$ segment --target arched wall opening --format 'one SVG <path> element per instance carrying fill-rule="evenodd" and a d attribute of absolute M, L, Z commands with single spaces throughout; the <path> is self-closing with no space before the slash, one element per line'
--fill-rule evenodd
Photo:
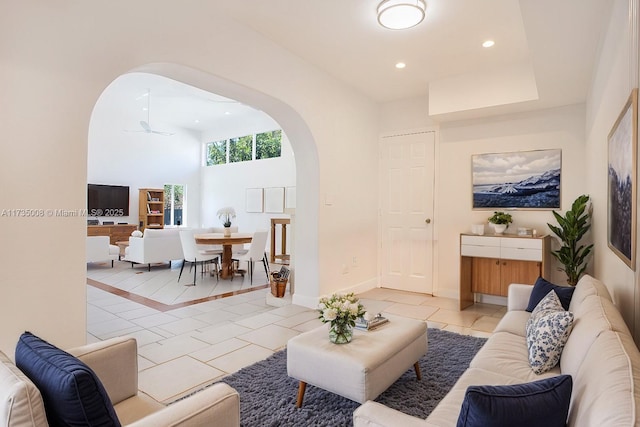
<path fill-rule="evenodd" d="M 319 168 L 316 144 L 307 124 L 295 110 L 280 100 L 250 88 L 210 74 L 177 64 L 165 63 L 155 63 L 137 67 L 128 72 L 141 72 L 165 77 L 197 88 L 209 92 L 233 99 L 262 111 L 273 118 L 281 127 L 288 137 L 295 157 L 296 177 L 296 204 L 294 237 L 295 259 L 292 267 L 295 283 L 294 303 L 310 306 L 315 303 L 314 297 L 319 296 L 318 219 Z"/>

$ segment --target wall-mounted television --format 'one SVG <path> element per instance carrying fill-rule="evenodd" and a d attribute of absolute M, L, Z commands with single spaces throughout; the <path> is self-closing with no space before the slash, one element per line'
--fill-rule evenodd
<path fill-rule="evenodd" d="M 88 184 L 88 216 L 100 216 L 117 217 L 129 215 L 129 187 L 125 186 L 94 184 Z"/>

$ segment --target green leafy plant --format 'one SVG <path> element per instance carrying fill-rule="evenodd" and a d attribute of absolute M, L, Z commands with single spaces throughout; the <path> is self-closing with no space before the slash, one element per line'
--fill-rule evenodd
<path fill-rule="evenodd" d="M 578 244 L 582 238 L 589 230 L 591 226 L 590 221 L 591 214 L 587 208 L 589 203 L 589 196 L 585 195 L 581 195 L 574 201 L 570 210 L 563 216 L 554 211 L 553 214 L 559 226 L 548 224 L 549 228 L 561 240 L 562 244 L 559 250 L 552 251 L 552 255 L 565 267 L 559 270 L 566 272 L 567 278 L 568 285 L 575 286 L 579 279 L 586 269 L 588 264 L 587 258 L 592 250 L 593 244 L 586 246 Z"/>
<path fill-rule="evenodd" d="M 513 222 L 512 215 L 508 213 L 502 212 L 495 212 L 492 216 L 488 218 L 488 221 L 493 224 L 504 224 L 508 225 Z"/>

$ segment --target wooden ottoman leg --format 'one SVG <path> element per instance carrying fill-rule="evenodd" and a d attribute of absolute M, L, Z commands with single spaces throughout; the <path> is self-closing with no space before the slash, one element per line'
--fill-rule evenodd
<path fill-rule="evenodd" d="M 419 364 L 419 362 L 416 362 L 414 365 L 414 369 L 418 380 L 421 380 L 421 372 Z"/>
<path fill-rule="evenodd" d="M 302 406 L 305 392 L 306 390 L 306 382 L 300 380 L 299 384 L 299 388 L 297 398 L 296 407 L 299 408 Z"/>

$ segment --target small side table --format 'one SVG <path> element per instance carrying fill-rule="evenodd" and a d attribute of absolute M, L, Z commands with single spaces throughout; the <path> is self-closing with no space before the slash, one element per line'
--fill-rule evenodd
<path fill-rule="evenodd" d="M 286 226 L 291 223 L 289 218 L 271 218 L 271 235 L 270 258 L 270 262 L 275 263 L 276 259 L 281 260 L 283 264 L 288 264 L 290 259 L 290 255 L 286 253 L 286 239 L 287 241 Z M 276 255 L 275 251 L 276 243 L 276 225 L 281 225 L 281 254 Z"/>
<path fill-rule="evenodd" d="M 117 259 L 121 260 L 124 257 L 126 253 L 126 249 L 129 245 L 129 241 L 128 240 L 126 241 L 117 241 L 116 244 L 119 248 L 119 258 Z"/>

